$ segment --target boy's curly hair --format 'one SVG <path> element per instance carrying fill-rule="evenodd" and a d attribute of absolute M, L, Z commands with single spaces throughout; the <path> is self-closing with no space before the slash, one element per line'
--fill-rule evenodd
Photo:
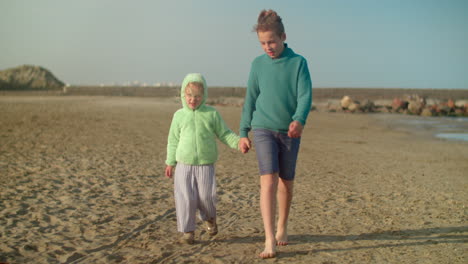
<path fill-rule="evenodd" d="M 262 10 L 259 15 L 258 17 L 257 24 L 254 26 L 253 31 L 256 32 L 272 31 L 274 32 L 279 36 L 280 36 L 285 32 L 281 17 L 273 10 L 269 9 L 271 10 Z"/>

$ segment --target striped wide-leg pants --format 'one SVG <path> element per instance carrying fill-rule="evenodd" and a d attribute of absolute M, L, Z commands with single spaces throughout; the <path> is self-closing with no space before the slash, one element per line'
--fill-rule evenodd
<path fill-rule="evenodd" d="M 177 227 L 179 232 L 191 232 L 195 230 L 196 226 L 196 214 L 197 208 L 200 212 L 200 218 L 204 221 L 216 218 L 216 186 L 214 165 L 189 165 L 178 163 L 175 168 L 174 181 L 174 193 L 176 205 Z"/>

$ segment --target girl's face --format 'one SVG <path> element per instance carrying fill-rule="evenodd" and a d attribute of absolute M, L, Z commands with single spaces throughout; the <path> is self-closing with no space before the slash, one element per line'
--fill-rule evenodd
<path fill-rule="evenodd" d="M 282 53 L 284 49 L 284 41 L 286 40 L 286 36 L 284 32 L 281 36 L 278 36 L 275 32 L 271 31 L 260 31 L 256 33 L 258 34 L 257 35 L 262 48 L 267 55 L 274 59 L 278 58 Z"/>
<path fill-rule="evenodd" d="M 198 86 L 196 85 L 190 84 L 186 87 L 185 92 L 185 100 L 190 109 L 194 110 L 198 108 L 200 105 L 203 99 L 203 87 Z"/>

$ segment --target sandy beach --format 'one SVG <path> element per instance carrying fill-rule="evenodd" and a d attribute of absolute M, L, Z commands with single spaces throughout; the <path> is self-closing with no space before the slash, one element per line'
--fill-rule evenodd
<path fill-rule="evenodd" d="M 173 182 L 164 176 L 167 134 L 173 113 L 181 106 L 178 98 L 107 97 L 95 96 L 0 96 L 0 263 L 258 263 L 312 263 L 331 264 L 354 263 L 468 263 L 468 143 L 447 141 L 395 129 L 370 114 L 311 112 L 301 143 L 289 229 L 290 246 L 279 247 L 277 259 L 261 260 L 257 255 L 263 248 L 263 227 L 259 210 L 259 181 L 254 150 L 246 155 L 219 144 L 220 158 L 216 166 L 218 190 L 218 217 L 220 233 L 211 239 L 200 224 L 196 232 L 196 243 L 192 245 L 178 245 L 173 194 Z M 238 132 L 241 107 L 217 106 L 232 131 Z"/>

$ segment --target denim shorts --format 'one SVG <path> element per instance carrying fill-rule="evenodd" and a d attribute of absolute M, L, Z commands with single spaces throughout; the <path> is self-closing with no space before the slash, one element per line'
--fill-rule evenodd
<path fill-rule="evenodd" d="M 292 138 L 288 137 L 287 133 L 282 133 L 264 129 L 253 129 L 253 137 L 258 163 L 259 171 L 260 175 L 278 173 L 280 178 L 287 180 L 294 180 L 295 175 L 296 163 L 298 155 L 300 143 L 300 138 Z"/>

